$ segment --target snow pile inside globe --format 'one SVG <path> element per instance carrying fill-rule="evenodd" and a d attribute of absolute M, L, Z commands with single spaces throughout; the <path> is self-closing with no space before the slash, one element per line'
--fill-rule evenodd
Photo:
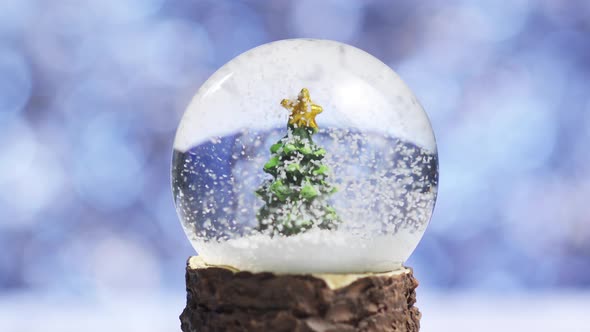
<path fill-rule="evenodd" d="M 391 69 L 368 53 L 348 45 L 332 41 L 293 39 L 266 44 L 246 52 L 226 64 L 207 80 L 197 93 L 183 116 L 175 138 L 172 171 L 172 184 L 176 206 L 183 228 L 196 251 L 208 264 L 232 266 L 241 270 L 299 273 L 353 273 L 389 271 L 400 268 L 418 244 L 430 220 L 437 195 L 438 165 L 435 139 L 428 118 L 413 94 Z"/>

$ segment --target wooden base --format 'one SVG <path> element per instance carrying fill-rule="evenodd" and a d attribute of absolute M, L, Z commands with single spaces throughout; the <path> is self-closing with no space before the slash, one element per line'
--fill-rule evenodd
<path fill-rule="evenodd" d="M 418 284 L 409 267 L 395 272 L 374 274 L 344 275 L 278 275 L 271 273 L 260 273 L 240 272 L 228 267 L 209 267 L 197 257 L 191 257 L 188 262 L 186 272 L 187 304 L 180 317 L 182 331 L 187 332 L 232 331 L 272 331 L 324 332 L 381 331 L 412 332 L 419 331 L 420 312 L 414 305 L 416 301 L 415 290 Z"/>

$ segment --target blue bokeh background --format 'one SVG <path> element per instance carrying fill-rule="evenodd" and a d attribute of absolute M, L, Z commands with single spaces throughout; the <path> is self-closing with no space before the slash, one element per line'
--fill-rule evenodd
<path fill-rule="evenodd" d="M 169 179 L 173 137 L 183 111 L 203 80 L 231 58 L 262 43 L 294 37 L 326 38 L 348 43 L 368 51 L 395 69 L 415 92 L 431 118 L 439 146 L 440 168 L 439 198 L 431 226 L 408 264 L 415 269 L 426 308 L 435 313 L 438 293 L 460 302 L 453 294 L 576 294 L 562 299 L 562 303 L 584 303 L 590 308 L 590 63 L 590 1 L 539 0 L 361 1 L 87 0 L 1 0 L 0 5 L 0 331 L 78 331 L 83 322 L 93 322 L 95 330 L 176 331 L 184 299 L 184 263 L 193 252 L 182 231 L 174 211 Z M 487 297 L 473 296 L 464 303 L 485 303 Z M 39 320 L 30 320 L 29 309 L 39 311 Z M 555 302 L 542 296 L 534 301 Z"/>

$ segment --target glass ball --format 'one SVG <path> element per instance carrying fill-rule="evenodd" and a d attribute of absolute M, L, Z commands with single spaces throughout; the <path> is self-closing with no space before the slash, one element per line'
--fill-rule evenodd
<path fill-rule="evenodd" d="M 177 211 L 186 234 L 198 254 L 209 264 L 232 266 L 242 270 L 293 273 L 354 273 L 390 271 L 400 268 L 418 244 L 431 218 L 437 194 L 438 166 L 436 143 L 428 117 L 414 95 L 393 70 L 371 55 L 350 45 L 328 40 L 294 39 L 268 43 L 245 52 L 227 63 L 211 76 L 197 92 L 183 116 L 175 137 L 172 167 L 172 186 Z"/>

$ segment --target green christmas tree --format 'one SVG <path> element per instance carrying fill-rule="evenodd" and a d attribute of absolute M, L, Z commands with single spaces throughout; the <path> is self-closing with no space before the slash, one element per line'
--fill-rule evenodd
<path fill-rule="evenodd" d="M 303 88 L 295 102 L 287 99 L 282 100 L 281 105 L 291 112 L 287 128 L 287 135 L 270 147 L 271 157 L 262 170 L 272 176 L 272 179 L 266 180 L 256 192 L 264 201 L 264 205 L 258 212 L 258 230 L 263 231 L 270 229 L 272 235 L 280 234 L 288 236 L 303 232 L 316 225 L 322 229 L 335 229 L 340 221 L 334 208 L 330 206 L 327 200 L 337 189 L 326 181 L 330 169 L 322 161 L 327 152 L 313 141 L 312 137 L 319 130 L 314 116 L 322 112 L 321 106 L 315 104 L 310 100 L 309 91 Z"/>

